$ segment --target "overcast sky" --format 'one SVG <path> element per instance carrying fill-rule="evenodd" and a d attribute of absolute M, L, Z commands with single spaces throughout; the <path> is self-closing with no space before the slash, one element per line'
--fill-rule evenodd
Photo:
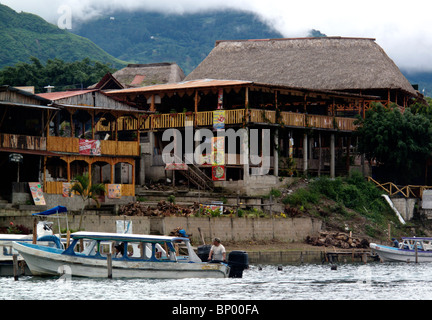
<path fill-rule="evenodd" d="M 28 0 L 0 0 L 0 3 L 5 4 L 18 11 L 24 11 L 37 14 L 55 24 L 62 14 L 58 10 L 63 6 L 69 6 L 72 11 L 72 22 L 112 12 L 119 9 L 132 10 L 143 9 L 174 13 L 186 13 L 217 9 L 246 9 L 259 15 L 261 19 L 269 23 L 285 37 L 299 37 L 306 36 L 310 29 L 317 29 L 329 36 L 340 36 L 376 38 L 377 42 L 397 64 L 402 69 L 432 71 L 432 21 L 431 17 L 432 1 L 428 0 L 365 0 L 361 1 L 343 0 L 335 0 L 329 1 L 319 0 L 202 0 Z"/>

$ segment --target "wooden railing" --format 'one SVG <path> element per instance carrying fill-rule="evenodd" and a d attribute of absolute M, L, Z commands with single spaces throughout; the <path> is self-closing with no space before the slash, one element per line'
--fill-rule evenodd
<path fill-rule="evenodd" d="M 368 181 L 372 182 L 379 188 L 383 190 L 388 193 L 389 196 L 400 195 L 404 196 L 406 198 L 422 198 L 423 194 L 424 191 L 432 189 L 432 186 L 417 186 L 411 185 L 400 187 L 391 182 L 384 183 L 382 184 L 378 182 L 371 177 L 367 177 Z"/>
<path fill-rule="evenodd" d="M 77 138 L 65 137 L 61 137 L 49 136 L 47 140 L 47 150 L 49 151 L 58 152 L 75 153 L 79 153 L 79 139 Z"/>
<path fill-rule="evenodd" d="M 45 193 L 52 194 L 63 194 L 63 182 L 53 181 L 47 181 L 46 184 L 45 189 Z"/>
<path fill-rule="evenodd" d="M 63 182 L 53 181 L 47 181 L 46 184 L 45 193 L 50 194 L 56 194 L 60 195 L 63 194 Z M 122 184 L 121 187 L 121 195 L 124 196 L 135 196 L 135 186 L 131 184 Z M 108 190 L 108 184 L 105 185 L 105 190 Z"/>
<path fill-rule="evenodd" d="M 27 136 L 23 135 L 7 134 L 0 134 L 0 147 L 5 148 L 17 149 L 28 150 L 32 150 L 45 151 L 47 147 L 47 139 L 44 137 Z"/>
<path fill-rule="evenodd" d="M 101 151 L 102 155 L 106 155 L 127 156 L 139 156 L 139 143 L 135 141 L 119 141 L 105 140 L 101 140 Z"/>
<path fill-rule="evenodd" d="M 101 154 L 104 155 L 127 156 L 139 156 L 139 143 L 136 141 L 123 141 L 101 140 Z M 47 140 L 47 150 L 54 152 L 79 153 L 79 138 L 61 137 L 50 136 Z"/>
<path fill-rule="evenodd" d="M 261 123 L 280 124 L 285 126 L 317 128 L 333 130 L 336 129 L 344 131 L 355 131 L 354 118 L 345 118 L 317 115 L 310 115 L 306 114 L 282 111 L 278 113 L 273 110 L 247 109 L 236 109 L 232 110 L 225 110 L 225 125 L 241 124 L 244 122 Z M 118 120 L 118 125 L 117 130 L 137 130 L 139 125 L 139 130 L 151 130 L 169 128 L 180 128 L 185 126 L 187 120 L 199 127 L 213 125 L 213 111 L 203 111 L 195 113 L 180 113 L 158 114 L 147 115 L 143 116 L 138 119 L 129 118 Z M 109 131 L 114 129 L 110 125 L 104 126 L 98 122 L 97 131 Z"/>

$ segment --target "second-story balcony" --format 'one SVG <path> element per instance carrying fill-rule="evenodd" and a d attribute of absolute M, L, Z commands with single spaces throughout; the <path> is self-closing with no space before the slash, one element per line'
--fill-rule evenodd
<path fill-rule="evenodd" d="M 253 109 L 236 109 L 232 110 L 225 110 L 225 125 L 240 125 L 248 123 L 259 124 L 268 124 L 302 128 L 310 128 L 330 130 L 353 131 L 357 128 L 354 123 L 357 119 L 351 118 L 337 117 L 280 111 Z M 131 118 L 129 122 L 121 122 L 121 128 L 127 128 L 130 130 L 135 130 L 139 120 L 139 129 L 144 131 L 171 128 L 179 128 L 192 124 L 198 127 L 205 127 L 213 125 L 213 111 L 205 111 L 199 112 L 158 114 L 148 115 L 137 120 Z"/>
<path fill-rule="evenodd" d="M 98 140 L 100 143 L 100 155 L 109 156 L 139 156 L 139 143 L 136 141 L 124 141 L 102 140 Z M 73 153 L 80 154 L 80 138 L 60 137 L 51 136 L 47 138 L 47 150 L 49 151 L 56 152 Z"/>

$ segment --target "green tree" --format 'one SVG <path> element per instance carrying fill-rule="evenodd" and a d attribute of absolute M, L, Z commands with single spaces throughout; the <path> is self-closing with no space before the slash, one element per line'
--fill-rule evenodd
<path fill-rule="evenodd" d="M 365 118 L 358 121 L 360 125 L 356 131 L 356 135 L 359 143 L 358 148 L 359 152 L 365 154 L 366 158 L 371 162 L 377 161 L 377 170 L 376 174 L 379 179 L 387 179 L 396 183 L 403 184 L 413 183 L 423 175 L 427 157 L 431 155 L 432 149 L 432 128 L 430 119 L 426 116 L 420 113 L 414 115 L 409 108 L 403 114 L 396 105 L 386 109 L 382 104 L 376 104 L 366 113 Z M 424 182 L 424 178 L 416 181 Z"/>
<path fill-rule="evenodd" d="M 90 202 L 91 200 L 95 201 L 98 208 L 101 206 L 99 202 L 98 197 L 101 193 L 106 192 L 104 184 L 91 184 L 88 173 L 83 175 L 79 175 L 75 177 L 74 182 L 71 187 L 70 193 L 75 192 L 80 195 L 83 201 L 83 206 L 81 210 L 81 214 L 80 219 L 79 226 L 78 230 L 81 230 L 82 222 L 83 217 L 85 212 L 86 202 Z"/>
<path fill-rule="evenodd" d="M 36 93 L 44 92 L 44 87 L 48 85 L 56 86 L 54 91 L 60 91 L 77 88 L 85 88 L 98 82 L 107 73 L 116 71 L 107 65 L 96 61 L 91 61 L 88 57 L 80 61 L 70 62 L 66 62 L 60 59 L 49 59 L 44 66 L 38 58 L 30 57 L 31 63 L 25 63 L 21 62 L 11 67 L 7 67 L 0 71 L 0 84 L 5 84 L 13 86 L 35 86 Z"/>

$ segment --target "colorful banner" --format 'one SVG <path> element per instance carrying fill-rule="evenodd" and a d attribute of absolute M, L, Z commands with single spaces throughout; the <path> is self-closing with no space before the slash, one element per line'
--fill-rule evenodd
<path fill-rule="evenodd" d="M 44 197 L 41 183 L 37 182 L 29 182 L 29 185 L 30 189 L 35 205 L 46 205 L 46 203 Z"/>
<path fill-rule="evenodd" d="M 62 185 L 62 193 L 63 197 L 73 197 L 73 193 L 70 192 L 72 184 L 68 182 L 63 182 Z"/>
<path fill-rule="evenodd" d="M 225 111 L 223 110 L 215 110 L 217 111 L 213 111 L 213 128 L 216 130 L 224 129 L 225 127 Z"/>
<path fill-rule="evenodd" d="M 205 166 L 211 166 L 212 164 L 212 154 L 208 154 L 204 155 L 200 154 L 199 157 L 199 164 Z"/>
<path fill-rule="evenodd" d="M 213 166 L 220 165 L 225 165 L 225 137 L 213 137 L 212 140 L 212 164 Z"/>
<path fill-rule="evenodd" d="M 218 107 L 216 108 L 220 109 L 223 109 L 223 89 L 219 89 L 218 92 Z"/>
<path fill-rule="evenodd" d="M 79 153 L 83 155 L 101 155 L 101 144 L 100 140 L 94 140 L 80 139 L 79 142 Z"/>
<path fill-rule="evenodd" d="M 108 198 L 111 199 L 120 199 L 121 197 L 121 184 L 109 184 L 108 187 Z"/>
<path fill-rule="evenodd" d="M 212 166 L 212 180 L 215 181 L 225 181 L 226 179 L 226 170 L 225 166 Z"/>

